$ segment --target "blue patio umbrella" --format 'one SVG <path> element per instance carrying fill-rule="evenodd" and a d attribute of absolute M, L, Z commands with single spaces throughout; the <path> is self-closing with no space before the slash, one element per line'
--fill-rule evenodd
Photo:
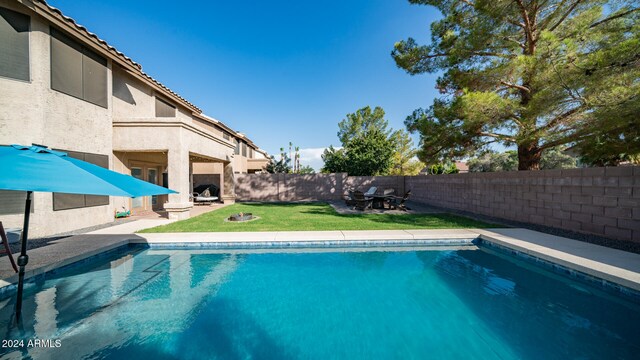
<path fill-rule="evenodd" d="M 18 284 L 16 304 L 16 320 L 20 320 L 25 267 L 29 261 L 26 251 L 32 192 L 51 192 L 92 195 L 101 195 L 133 197 L 178 193 L 172 190 L 137 179 L 131 176 L 115 172 L 90 163 L 69 157 L 66 153 L 52 150 L 42 146 L 36 145 L 30 146 L 13 145 L 9 146 L 0 146 L 0 189 L 5 190 L 27 191 L 25 207 L 24 222 L 22 234 L 21 253 L 17 260 L 19 267 Z"/>

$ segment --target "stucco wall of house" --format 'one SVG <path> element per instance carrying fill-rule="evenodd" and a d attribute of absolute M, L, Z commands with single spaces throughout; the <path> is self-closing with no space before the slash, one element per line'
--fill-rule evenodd
<path fill-rule="evenodd" d="M 193 166 L 193 174 L 203 174 L 201 175 L 210 174 L 222 174 L 223 168 L 223 167 L 222 163 L 194 163 Z"/>
<path fill-rule="evenodd" d="M 162 90 L 160 85 L 144 80 L 143 75 L 129 73 L 118 65 L 118 60 L 107 59 L 107 89 L 108 107 L 104 108 L 51 89 L 49 21 L 22 4 L 11 0 L 0 0 L 0 5 L 31 16 L 30 47 L 30 81 L 0 78 L 0 145 L 39 143 L 57 149 L 107 155 L 111 169 L 129 174 L 128 154 L 162 154 L 167 167 L 172 174 L 169 178 L 171 188 L 178 190 L 180 194 L 168 196 L 167 204 L 172 204 L 183 216 L 188 215 L 190 184 L 190 162 L 203 158 L 220 163 L 220 174 L 225 174 L 221 181 L 224 185 L 226 198 L 233 201 L 233 164 L 246 173 L 246 161 L 233 160 L 234 144 L 223 138 L 220 129 L 196 119 L 195 109 Z M 35 193 L 33 202 L 34 214 L 31 220 L 31 236 L 45 236 L 109 222 L 113 219 L 113 211 L 131 203 L 128 199 L 110 197 L 110 205 L 59 211 L 53 211 L 53 196 L 48 193 Z M 20 205 L 24 200 L 25 193 L 0 191 L 0 199 L 5 205 L 0 210 L 0 219 L 6 227 L 21 227 L 23 215 Z M 169 118 L 157 118 L 155 112 L 156 96 L 176 106 L 176 116 Z M 97 46 L 94 50 L 105 55 L 105 50 Z M 87 41 L 86 46 L 95 46 Z"/>
<path fill-rule="evenodd" d="M 240 155 L 234 155 L 231 161 L 232 167 L 233 165 L 233 170 L 235 174 L 246 174 L 247 172 L 247 164 L 246 157 L 244 157 Z"/>
<path fill-rule="evenodd" d="M 41 144 L 53 148 L 109 155 L 111 163 L 111 123 L 110 110 L 51 89 L 49 24 L 26 8 L 12 1 L 0 0 L 0 5 L 27 14 L 31 16 L 30 49 L 30 82 L 0 78 L 0 144 Z M 51 193 L 34 193 L 34 207 L 35 215 L 31 219 L 30 233 L 33 237 L 57 233 L 108 222 L 112 217 L 111 206 L 101 206 L 59 211 L 53 211 L 53 200 Z M 22 227 L 22 213 L 13 215 L 1 215 L 0 219 L 6 227 Z M 24 198 L 24 193 L 15 193 L 14 198 Z M 111 79 L 110 73 L 111 61 L 109 65 L 107 77 Z M 111 92 L 111 83 L 109 79 L 107 91 Z"/>
<path fill-rule="evenodd" d="M 121 118 L 136 119 L 153 118 L 155 115 L 155 102 L 152 89 L 141 81 L 135 78 L 122 69 L 116 64 L 113 69 L 113 86 L 114 86 L 112 99 L 113 103 L 113 119 Z"/>
<path fill-rule="evenodd" d="M 193 120 L 193 124 L 204 129 L 213 134 L 223 139 L 223 131 L 217 126 L 207 121 L 200 119 L 194 118 Z"/>
<path fill-rule="evenodd" d="M 247 172 L 265 171 L 266 167 L 269 163 L 269 160 L 262 158 L 258 159 L 254 158 L 250 159 L 247 159 Z"/>

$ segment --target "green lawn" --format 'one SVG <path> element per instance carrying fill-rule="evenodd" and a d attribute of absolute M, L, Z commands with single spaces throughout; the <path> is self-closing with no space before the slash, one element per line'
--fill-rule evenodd
<path fill-rule="evenodd" d="M 463 217 L 449 214 L 404 214 L 400 215 L 384 214 L 361 214 L 345 215 L 337 213 L 331 206 L 325 203 L 279 203 L 275 204 L 249 203 L 245 204 L 236 204 L 226 207 L 185 220 L 141 231 L 142 232 L 195 232 L 282 231 L 327 230 L 370 230 L 415 229 L 466 228 L 484 228 L 497 226 Z M 229 215 L 241 212 L 251 213 L 261 219 L 242 223 L 224 222 Z"/>

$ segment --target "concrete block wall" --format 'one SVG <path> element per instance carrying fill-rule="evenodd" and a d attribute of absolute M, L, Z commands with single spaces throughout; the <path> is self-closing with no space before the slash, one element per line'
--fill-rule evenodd
<path fill-rule="evenodd" d="M 236 193 L 239 201 L 304 201 L 341 199 L 350 187 L 365 191 L 371 186 L 377 186 L 380 191 L 389 188 L 395 189 L 397 194 L 412 190 L 411 200 L 441 207 L 465 211 L 510 220 L 547 226 L 628 241 L 640 242 L 640 167 L 634 166 L 536 171 L 521 171 L 490 173 L 469 173 L 445 175 L 354 177 L 343 174 L 288 175 L 282 174 L 244 174 L 236 177 Z"/>
<path fill-rule="evenodd" d="M 279 174 L 280 194 L 279 201 L 303 201 L 326 200 L 332 200 L 341 199 L 345 191 L 344 186 L 345 184 L 346 174 L 321 174 L 299 175 Z"/>
<path fill-rule="evenodd" d="M 345 191 L 346 174 L 320 174 L 304 175 L 282 174 L 236 174 L 236 183 L 235 190 L 238 201 L 301 201 L 334 200 L 341 199 Z"/>
<path fill-rule="evenodd" d="M 376 186 L 381 193 L 384 189 L 393 188 L 397 194 L 404 194 L 404 176 L 379 176 L 361 177 L 349 176 L 345 173 L 337 174 L 317 174 L 307 175 L 285 174 L 236 174 L 236 189 L 237 201 L 297 201 L 342 200 L 350 188 L 366 191 L 372 186 Z"/>
<path fill-rule="evenodd" d="M 497 173 L 475 173 L 429 176 L 406 177 L 406 187 L 412 190 L 412 199 L 423 203 L 516 221 L 542 225 L 623 240 L 640 242 L 640 167 L 623 166 L 619 167 L 593 168 L 561 170 L 501 172 Z"/>
<path fill-rule="evenodd" d="M 236 201 L 279 201 L 279 180 L 280 174 L 235 174 L 235 185 Z"/>

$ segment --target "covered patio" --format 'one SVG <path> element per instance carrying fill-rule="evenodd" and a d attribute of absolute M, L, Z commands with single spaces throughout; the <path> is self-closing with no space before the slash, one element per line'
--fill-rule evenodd
<path fill-rule="evenodd" d="M 126 200 L 114 203 L 116 209 L 131 209 L 133 214 L 143 214 L 148 212 L 165 211 L 169 219 L 184 219 L 190 217 L 190 210 L 194 207 L 189 197 L 193 190 L 193 169 L 195 164 L 214 164 L 221 169 L 220 198 L 224 203 L 233 203 L 235 199 L 232 158 L 234 150 L 233 143 L 216 137 L 201 129 L 182 122 L 169 122 L 165 120 L 149 119 L 145 121 L 136 121 L 124 120 L 114 121 L 114 139 L 113 148 L 114 170 L 160 185 L 174 189 L 180 193 L 166 196 Z"/>

